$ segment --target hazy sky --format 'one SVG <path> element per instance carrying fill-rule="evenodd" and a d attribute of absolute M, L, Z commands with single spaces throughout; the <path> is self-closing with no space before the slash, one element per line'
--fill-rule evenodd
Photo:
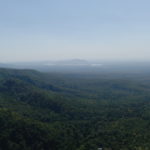
<path fill-rule="evenodd" d="M 85 59 L 114 60 L 145 60 L 150 59 L 150 0 L 0 0 L 0 62 L 11 61 L 20 61 L 43 60 L 77 58 Z"/>

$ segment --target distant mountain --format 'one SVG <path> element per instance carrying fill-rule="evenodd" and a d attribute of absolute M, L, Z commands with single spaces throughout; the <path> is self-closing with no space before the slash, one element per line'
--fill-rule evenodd
<path fill-rule="evenodd" d="M 90 65 L 90 63 L 88 61 L 80 59 L 73 59 L 71 60 L 65 60 L 59 61 L 47 62 L 47 65 L 59 65 L 63 66 L 63 65 L 67 66 L 68 65 L 73 65 L 71 66 L 78 65 L 76 66 L 80 65 L 78 66 L 83 65 Z"/>
<path fill-rule="evenodd" d="M 41 71 L 51 72 L 55 71 L 56 72 L 81 72 L 85 71 L 87 72 L 90 68 L 102 66 L 98 64 L 100 63 L 98 63 L 90 62 L 86 60 L 80 59 L 69 59 L 71 60 L 66 60 L 50 61 L 28 62 L 22 62 L 10 63 L 2 64 L 0 67 L 10 68 L 23 69 L 33 69 Z"/>
<path fill-rule="evenodd" d="M 1 63 L 0 66 L 2 68 L 6 68 L 25 69 L 32 69 L 44 72 L 54 72 L 79 73 L 102 73 L 125 73 L 133 73 L 150 72 L 149 67 L 150 69 L 150 63 L 148 62 L 108 62 L 94 61 L 90 61 L 82 59 L 71 59 L 69 60 L 48 61 L 44 61 L 30 62 L 25 62 L 7 63 Z"/>
<path fill-rule="evenodd" d="M 0 63 L 0 68 L 5 68 L 13 66 L 12 65 L 5 63 Z"/>

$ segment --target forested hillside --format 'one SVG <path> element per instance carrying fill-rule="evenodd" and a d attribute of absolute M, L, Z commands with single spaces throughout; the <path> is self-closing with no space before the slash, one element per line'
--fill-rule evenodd
<path fill-rule="evenodd" d="M 105 150 L 146 150 L 150 149 L 150 74 L 126 74 L 106 74 L 102 73 L 94 74 L 86 74 L 44 73 L 30 70 L 0 69 L 0 150 L 96 150 L 101 147 Z"/>

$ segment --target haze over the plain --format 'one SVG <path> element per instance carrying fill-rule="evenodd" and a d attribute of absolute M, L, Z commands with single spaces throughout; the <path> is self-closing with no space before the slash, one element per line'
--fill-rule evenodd
<path fill-rule="evenodd" d="M 24 1 L 14 0 L 8 0 L 6 1 L 2 0 L 0 7 L 0 62 L 23 61 L 32 61 L 49 60 L 70 59 L 74 58 L 87 59 L 110 60 L 137 60 L 141 61 L 150 59 L 150 47 L 149 43 L 150 39 L 150 8 L 149 10 L 150 1 L 146 0 L 128 0 L 124 1 L 116 0 L 109 0 L 105 1 L 97 0 L 75 0 L 77 1 L 69 0 L 28 0 Z"/>

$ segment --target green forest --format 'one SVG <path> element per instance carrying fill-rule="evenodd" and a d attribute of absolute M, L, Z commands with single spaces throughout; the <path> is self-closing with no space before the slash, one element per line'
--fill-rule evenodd
<path fill-rule="evenodd" d="M 150 74 L 148 73 L 129 74 L 109 73 L 88 74 L 84 73 L 80 74 L 66 73 L 44 73 L 32 70 L 2 69 L 1 67 L 0 72 L 0 150 L 98 150 L 98 148 L 102 148 L 105 150 L 150 150 Z"/>

